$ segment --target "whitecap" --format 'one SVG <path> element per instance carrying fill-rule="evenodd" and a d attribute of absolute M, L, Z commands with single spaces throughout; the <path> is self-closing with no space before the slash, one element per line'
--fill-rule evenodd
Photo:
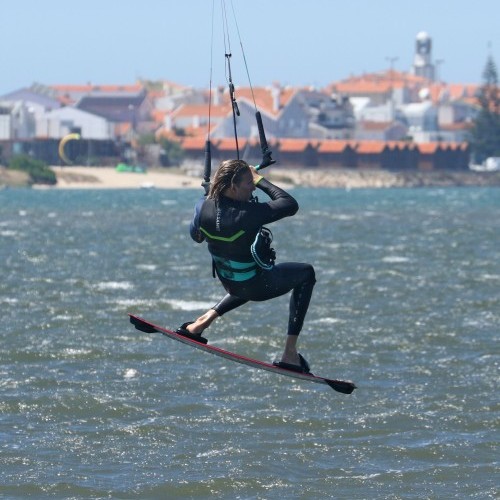
<path fill-rule="evenodd" d="M 110 281 L 108 282 L 101 282 L 96 285 L 96 288 L 101 291 L 108 290 L 129 290 L 133 288 L 133 284 L 127 281 L 120 282 Z"/>
<path fill-rule="evenodd" d="M 324 324 L 333 324 L 345 322 L 345 321 L 338 318 L 328 317 L 323 317 L 325 318 L 320 318 L 316 320 L 317 323 Z"/>
<path fill-rule="evenodd" d="M 6 297 L 4 298 L 0 298 L 0 303 L 11 304 L 15 304 L 19 302 L 17 298 Z"/>
<path fill-rule="evenodd" d="M 157 269 L 157 265 L 151 264 L 139 264 L 135 267 L 137 267 L 137 269 L 148 271 L 154 271 Z"/>
<path fill-rule="evenodd" d="M 194 265 L 194 264 L 192 265 L 176 266 L 176 270 L 179 271 L 194 271 L 198 269 L 198 265 Z"/>
<path fill-rule="evenodd" d="M 84 356 L 92 353 L 93 352 L 89 349 L 84 349 L 82 348 L 78 349 L 72 348 L 68 348 L 63 350 L 63 352 L 66 356 L 71 357 L 75 357 Z"/>
<path fill-rule="evenodd" d="M 31 263 L 35 264 L 39 264 L 44 262 L 47 260 L 47 256 L 45 255 L 34 256 L 30 256 L 25 252 L 23 252 L 23 256 Z M 49 282 L 49 280 L 45 280 L 48 282 Z"/>
<path fill-rule="evenodd" d="M 490 274 L 483 274 L 482 276 L 481 274 L 481 279 L 484 280 L 491 280 L 495 281 L 500 280 L 500 275 Z"/>
<path fill-rule="evenodd" d="M 16 236 L 18 233 L 16 231 L 10 230 L 3 230 L 5 231 L 0 231 L 0 236 L 8 237 L 11 236 Z"/>
<path fill-rule="evenodd" d="M 409 258 L 401 256 L 387 256 L 383 258 L 382 261 L 388 263 L 403 263 L 408 262 L 411 260 Z"/>
<path fill-rule="evenodd" d="M 331 219 L 341 221 L 350 221 L 355 219 L 355 216 L 348 214 L 333 214 L 329 216 Z"/>
<path fill-rule="evenodd" d="M 129 379 L 134 378 L 138 376 L 138 372 L 137 370 L 132 368 L 129 368 L 125 370 L 123 376 L 125 379 Z"/>
<path fill-rule="evenodd" d="M 155 305 L 154 301 L 146 299 L 117 299 L 108 303 L 113 303 L 121 307 L 143 307 L 147 306 L 150 307 Z"/>
<path fill-rule="evenodd" d="M 171 299 L 166 301 L 171 307 L 177 310 L 188 311 L 192 311 L 209 309 L 214 306 L 212 302 L 192 301 L 179 300 Z"/>
<path fill-rule="evenodd" d="M 66 321 L 76 320 L 83 319 L 83 316 L 81 315 L 76 315 L 74 316 L 66 314 L 61 314 L 57 315 L 52 318 L 53 320 Z"/>

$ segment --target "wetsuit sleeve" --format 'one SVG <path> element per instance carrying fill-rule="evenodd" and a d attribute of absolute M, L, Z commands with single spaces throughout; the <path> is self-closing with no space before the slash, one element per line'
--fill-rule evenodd
<path fill-rule="evenodd" d="M 204 198 L 201 198 L 195 206 L 193 218 L 190 224 L 190 233 L 191 237 L 194 241 L 198 243 L 202 243 L 205 238 L 200 229 L 200 217 L 201 209 L 205 200 Z"/>
<path fill-rule="evenodd" d="M 262 224 L 273 222 L 285 217 L 294 215 L 298 210 L 299 206 L 296 200 L 287 192 L 263 178 L 257 183 L 256 187 L 266 193 L 271 199 L 271 200 L 265 203 L 259 203 L 260 216 Z"/>

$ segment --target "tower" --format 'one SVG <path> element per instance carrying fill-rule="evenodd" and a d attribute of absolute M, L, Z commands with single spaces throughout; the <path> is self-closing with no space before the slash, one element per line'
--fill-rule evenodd
<path fill-rule="evenodd" d="M 416 39 L 415 53 L 413 67 L 413 74 L 426 78 L 433 81 L 435 77 L 435 67 L 432 63 L 432 38 L 425 32 L 418 32 Z"/>

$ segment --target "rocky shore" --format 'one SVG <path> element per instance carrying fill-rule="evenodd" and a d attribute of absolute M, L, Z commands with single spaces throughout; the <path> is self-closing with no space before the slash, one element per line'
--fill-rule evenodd
<path fill-rule="evenodd" d="M 401 171 L 342 169 L 317 169 L 311 168 L 282 170 L 277 166 L 263 172 L 265 176 L 279 185 L 351 189 L 364 188 L 444 187 L 469 186 L 500 186 L 500 172 L 444 171 Z M 50 189 L 80 189 L 91 188 L 95 189 L 146 188 L 200 188 L 201 176 L 191 175 L 179 169 L 151 169 L 144 173 L 126 172 L 118 172 L 112 167 L 52 167 L 57 177 L 57 185 Z M 21 187 L 30 185 L 29 178 L 26 173 L 0 168 L 0 187 Z"/>
<path fill-rule="evenodd" d="M 281 180 L 296 185 L 318 187 L 352 189 L 361 188 L 408 188 L 421 187 L 500 186 L 500 172 L 483 172 L 463 171 L 459 172 L 447 171 L 403 171 L 371 170 L 337 169 L 322 170 L 318 169 L 306 169 L 302 170 L 291 170 L 281 173 L 276 172 L 272 174 L 277 181 Z"/>

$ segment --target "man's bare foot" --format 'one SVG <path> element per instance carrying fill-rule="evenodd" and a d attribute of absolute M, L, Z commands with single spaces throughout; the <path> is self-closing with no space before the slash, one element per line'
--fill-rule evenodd
<path fill-rule="evenodd" d="M 215 310 L 211 309 L 190 324 L 186 326 L 186 330 L 190 333 L 195 334 L 201 334 L 205 329 L 209 327 L 214 320 L 218 317 L 218 313 Z"/>
<path fill-rule="evenodd" d="M 288 352 L 283 353 L 282 357 L 281 358 L 281 362 L 294 365 L 300 366 L 300 359 L 298 354 L 296 350 L 294 353 L 286 353 Z"/>

